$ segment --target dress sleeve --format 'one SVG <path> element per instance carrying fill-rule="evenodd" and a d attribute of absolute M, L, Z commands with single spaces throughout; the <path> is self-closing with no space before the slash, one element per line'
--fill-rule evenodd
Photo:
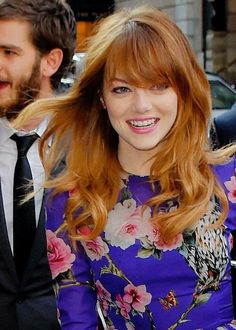
<path fill-rule="evenodd" d="M 58 310 L 58 314 L 61 324 L 62 330 L 96 330 L 98 324 L 96 308 L 96 294 L 94 286 L 92 273 L 91 273 L 89 260 L 84 252 L 83 248 L 79 243 L 77 249 L 73 248 L 66 231 L 64 227 L 64 210 L 66 201 L 68 197 L 65 193 L 55 197 L 52 201 L 49 199 L 46 209 L 47 218 L 46 225 L 49 264 L 55 285 L 54 286 L 57 299 Z"/>

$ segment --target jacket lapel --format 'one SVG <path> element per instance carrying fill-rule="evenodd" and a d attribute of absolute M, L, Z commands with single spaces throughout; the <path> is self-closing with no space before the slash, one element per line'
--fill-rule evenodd
<path fill-rule="evenodd" d="M 23 275 L 22 285 L 26 282 L 29 277 L 39 261 L 46 252 L 46 242 L 45 221 L 45 210 L 44 206 L 45 202 L 45 191 L 44 194 L 41 208 L 39 218 L 39 220 L 32 249 L 30 256 L 29 261 L 26 268 L 24 276 Z"/>
<path fill-rule="evenodd" d="M 8 237 L 7 229 L 6 225 L 5 214 L 4 210 L 2 194 L 1 185 L 1 177 L 0 179 L 0 249 L 2 252 L 2 256 L 5 260 L 5 262 L 14 280 L 17 280 L 17 276 L 13 257 Z"/>
<path fill-rule="evenodd" d="M 44 190 L 43 199 L 40 213 L 39 220 L 33 245 L 31 253 L 23 278 L 21 285 L 23 286 L 26 281 L 27 281 L 40 259 L 43 255 L 47 255 L 47 242 L 46 238 L 45 219 L 46 214 L 45 211 L 45 204 L 47 199 L 47 195 L 48 191 Z M 55 176 L 59 174 L 65 167 L 65 161 L 61 160 L 58 165 L 54 170 L 51 176 Z"/>

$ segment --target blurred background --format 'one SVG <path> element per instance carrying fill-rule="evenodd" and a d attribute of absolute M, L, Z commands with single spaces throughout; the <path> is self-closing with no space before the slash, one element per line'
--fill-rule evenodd
<path fill-rule="evenodd" d="M 142 0 L 66 0 L 71 6 L 75 13 L 77 21 L 78 35 L 77 52 L 84 52 L 84 39 L 90 34 L 93 23 L 96 19 L 107 15 L 117 9 L 124 7 L 134 7 L 143 4 L 150 4 L 166 12 L 169 16 L 173 18 L 182 30 L 188 37 L 197 56 L 206 71 L 217 73 L 231 84 L 236 84 L 236 0 Z"/>
<path fill-rule="evenodd" d="M 187 36 L 198 59 L 205 71 L 211 87 L 213 118 L 232 109 L 236 110 L 236 4 L 236 0 L 67 0 L 75 14 L 77 22 L 77 51 L 75 55 L 70 76 L 63 77 L 60 92 L 66 91 L 73 83 L 83 69 L 83 65 L 86 54 L 85 40 L 91 33 L 94 22 L 98 19 L 106 16 L 118 9 L 126 7 L 131 8 L 144 4 L 149 4 L 158 8 L 166 12 L 178 25 Z"/>

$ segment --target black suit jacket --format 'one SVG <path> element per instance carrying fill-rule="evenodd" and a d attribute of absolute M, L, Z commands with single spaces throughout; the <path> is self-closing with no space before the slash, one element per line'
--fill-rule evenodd
<path fill-rule="evenodd" d="M 0 330 L 57 330 L 61 329 L 57 320 L 56 313 L 56 303 L 52 283 L 51 275 L 47 258 L 46 243 L 44 207 L 42 206 L 40 217 L 31 254 L 25 273 L 21 282 L 19 282 L 16 272 L 13 257 L 8 238 L 3 205 L 1 189 L 1 182 L 0 185 Z"/>
<path fill-rule="evenodd" d="M 236 141 L 236 108 L 235 108 L 223 114 L 215 118 L 214 118 L 210 133 L 213 144 L 214 147 L 217 148 L 221 147 L 229 143 Z"/>

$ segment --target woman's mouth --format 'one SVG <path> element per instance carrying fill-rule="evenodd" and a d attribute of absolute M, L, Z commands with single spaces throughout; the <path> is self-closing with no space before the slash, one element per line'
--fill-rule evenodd
<path fill-rule="evenodd" d="M 159 118 L 150 118 L 152 119 L 138 120 L 129 120 L 127 121 L 129 125 L 133 127 L 134 128 L 140 129 L 144 128 L 144 129 L 153 127 L 159 120 Z"/>
<path fill-rule="evenodd" d="M 157 125 L 160 120 L 160 118 L 155 117 L 153 118 L 147 118 L 140 120 L 142 119 L 134 119 L 128 120 L 126 121 L 131 131 L 135 133 L 136 134 L 143 134 L 150 133 L 155 130 Z"/>

